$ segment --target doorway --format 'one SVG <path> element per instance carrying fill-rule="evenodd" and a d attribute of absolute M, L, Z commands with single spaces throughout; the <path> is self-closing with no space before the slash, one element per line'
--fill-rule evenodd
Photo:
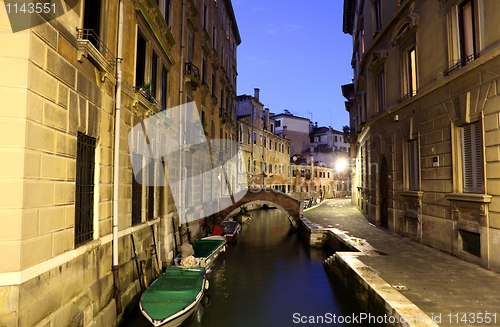
<path fill-rule="evenodd" d="M 379 190 L 380 194 L 379 211 L 380 223 L 381 227 L 388 229 L 388 172 L 387 161 L 385 157 L 386 156 L 382 156 L 379 173 Z"/>

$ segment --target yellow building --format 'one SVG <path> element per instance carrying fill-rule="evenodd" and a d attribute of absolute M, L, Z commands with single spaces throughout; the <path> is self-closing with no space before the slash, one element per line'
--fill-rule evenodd
<path fill-rule="evenodd" d="M 495 1 L 462 0 L 426 1 L 344 0 L 344 32 L 353 36 L 352 66 L 354 70 L 353 86 L 343 86 L 344 93 L 350 101 L 347 106 L 351 119 L 351 137 L 355 139 L 356 174 L 353 200 L 370 221 L 419 242 L 453 254 L 496 271 L 500 271 L 500 193 L 498 175 L 500 160 L 498 148 L 500 134 L 499 123 L 500 31 L 499 27 L 500 3 Z"/>
<path fill-rule="evenodd" d="M 156 240 L 160 266 L 168 264 L 175 253 L 173 231 L 177 232 L 175 239 L 201 236 L 205 231 L 198 221 L 180 227 L 179 215 L 167 188 L 140 185 L 133 176 L 128 139 L 129 131 L 143 120 L 165 109 L 194 100 L 209 138 L 236 138 L 236 49 L 241 41 L 230 1 L 108 0 L 76 1 L 73 8 L 59 7 L 63 2 L 52 2 L 55 12 L 26 14 L 26 20 L 9 20 L 4 2 L 0 0 L 0 92 L 3 104 L 0 112 L 2 169 L 0 175 L 0 249 L 3 261 L 0 265 L 0 326 L 65 326 L 71 323 L 76 325 L 113 326 L 123 310 L 140 290 L 138 274 L 133 258 L 132 235 L 139 261 L 144 261 L 147 281 L 152 279 L 156 260 L 152 254 L 153 232 Z M 178 178 L 182 168 L 176 164 L 165 167 L 168 177 Z M 167 118 L 176 123 L 196 118 L 172 116 L 167 112 Z M 214 197 L 220 191 L 213 185 Z M 211 194 L 208 184 L 203 190 Z M 31 26 L 21 25 L 31 21 Z"/>
<path fill-rule="evenodd" d="M 274 129 L 275 123 L 274 119 L 270 118 L 269 109 L 265 108 L 259 99 L 259 89 L 255 89 L 254 96 L 246 95 L 237 96 L 238 129 L 239 137 L 239 143 L 243 153 L 245 169 L 239 169 L 246 172 L 240 178 L 240 182 L 245 182 L 246 177 L 249 186 L 254 187 L 272 187 L 285 193 L 290 193 L 290 178 L 291 174 L 289 158 L 290 158 L 290 145 L 291 141 L 286 138 L 286 131 L 282 132 L 281 136 L 276 134 Z"/>

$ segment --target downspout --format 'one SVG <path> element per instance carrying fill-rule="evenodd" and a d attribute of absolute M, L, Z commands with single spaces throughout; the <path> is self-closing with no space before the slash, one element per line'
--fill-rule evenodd
<path fill-rule="evenodd" d="M 182 242 L 180 231 L 182 221 L 181 216 L 185 214 L 185 211 L 182 209 L 185 207 L 183 194 L 182 189 L 187 185 L 184 185 L 182 176 L 184 171 L 182 158 L 183 158 L 183 120 L 183 110 L 180 110 L 179 125 L 179 147 L 181 150 L 181 154 L 179 157 L 179 170 L 180 178 L 181 182 L 178 191 L 179 193 L 180 205 L 178 209 L 179 223 L 178 229 L 179 231 L 179 240 L 181 244 Z M 182 5 L 181 36 L 180 55 L 180 63 L 179 67 L 180 71 L 179 80 L 179 105 L 183 105 L 183 99 L 184 73 L 183 69 L 185 64 L 184 63 L 184 55 L 183 55 L 185 46 L 184 43 L 185 14 L 185 0 L 182 0 Z M 187 226 L 187 220 L 186 222 L 186 228 Z M 174 243 L 174 247 L 176 246 Z"/>
<path fill-rule="evenodd" d="M 116 71 L 116 93 L 115 97 L 116 101 L 115 114 L 115 131 L 113 175 L 114 175 L 113 194 L 113 228 L 112 232 L 113 236 L 113 250 L 113 265 L 112 267 L 114 283 L 114 295 L 116 303 L 116 309 L 118 314 L 122 312 L 119 281 L 118 238 L 118 217 L 119 179 L 119 160 L 120 138 L 121 92 L 122 94 L 122 73 L 121 68 L 123 44 L 123 0 L 119 0 L 119 19 L 118 33 Z"/>

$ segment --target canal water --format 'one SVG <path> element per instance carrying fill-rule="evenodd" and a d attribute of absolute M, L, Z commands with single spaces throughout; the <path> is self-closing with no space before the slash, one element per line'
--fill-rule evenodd
<path fill-rule="evenodd" d="M 311 249 L 302 242 L 298 233 L 292 231 L 288 219 L 277 209 L 250 211 L 254 218 L 251 223 L 242 225 L 242 229 L 237 242 L 229 248 L 214 264 L 208 274 L 210 284 L 209 295 L 212 303 L 205 308 L 200 305 L 200 310 L 191 318 L 184 322 L 180 327 L 223 327 L 227 326 L 250 327 L 273 327 L 303 325 L 308 325 L 300 322 L 315 322 L 309 325 L 351 326 L 347 324 L 330 321 L 333 316 L 351 316 L 357 313 L 355 309 L 335 283 L 328 278 L 321 263 L 330 253 L 322 249 Z M 152 326 L 137 309 L 122 327 L 141 327 Z M 320 320 L 318 316 L 324 317 L 322 325 Z"/>

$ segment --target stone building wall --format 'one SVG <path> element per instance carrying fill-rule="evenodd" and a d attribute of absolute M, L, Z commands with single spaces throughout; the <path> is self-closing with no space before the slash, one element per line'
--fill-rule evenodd
<path fill-rule="evenodd" d="M 136 223 L 132 222 L 133 175 L 127 135 L 133 127 L 159 111 L 165 95 L 165 108 L 176 106 L 190 99 L 196 102 L 200 114 L 209 124 L 204 128 L 210 138 L 218 138 L 222 128 L 224 138 L 235 138 L 236 47 L 240 41 L 230 1 L 186 2 L 185 13 L 186 24 L 194 33 L 194 64 L 201 67 L 202 53 L 206 58 L 210 73 L 215 72 L 215 89 L 203 85 L 199 79 L 189 81 L 180 54 L 182 37 L 187 42 L 187 28 L 181 36 L 182 4 L 171 2 L 167 24 L 164 15 L 165 0 L 159 6 L 152 0 L 124 0 L 124 46 L 122 66 L 122 100 L 120 125 L 119 176 L 113 176 L 115 123 L 116 61 L 102 59 L 103 50 L 92 53 L 82 45 L 76 29 L 81 28 L 84 5 L 81 1 L 66 14 L 32 28 L 13 33 L 4 6 L 0 4 L 0 91 L 3 103 L 0 109 L 0 151 L 2 155 L 0 177 L 0 250 L 4 253 L 0 267 L 0 326 L 112 326 L 117 324 L 122 314 L 135 304 L 140 290 L 137 269 L 134 262 L 131 235 L 134 239 L 138 260 L 145 261 L 148 283 L 154 278 L 152 248 L 154 231 L 161 264 L 169 264 L 174 254 L 173 231 L 178 242 L 203 236 L 206 231 L 200 221 L 190 222 L 189 231 L 180 219 L 168 188 L 141 186 L 140 220 Z M 75 245 L 76 180 L 77 168 L 77 139 L 80 133 L 95 139 L 94 177 L 92 229 L 91 239 Z M 152 81 L 151 57 L 154 51 L 158 58 L 156 103 L 136 92 L 137 41 L 138 31 L 146 40 L 145 81 Z M 101 8 L 101 30 L 99 37 L 115 59 L 117 55 L 118 1 L 103 0 Z M 115 297 L 112 269 L 112 218 L 113 184 L 119 177 L 118 216 L 118 231 L 120 297 Z M 210 24 L 203 29 L 203 5 L 207 6 Z M 162 92 L 162 67 L 167 70 L 166 93 Z M 165 167 L 172 178 L 179 174 L 178 166 Z M 213 100 L 212 94 L 219 94 L 222 87 L 225 99 Z M 212 50 L 212 26 L 216 26 L 216 41 Z M 222 25 L 223 5 L 226 9 L 226 25 Z M 178 85 L 182 73 L 186 85 Z M 188 49 L 183 49 L 185 62 Z M 45 19 L 34 15 L 35 20 Z"/>
<path fill-rule="evenodd" d="M 499 9 L 496 3 L 472 1 L 477 21 L 473 28 L 477 32 L 475 46 L 478 54 L 456 65 L 458 58 L 458 30 L 454 18 L 465 1 L 428 2 L 424 1 L 403 1 L 399 7 L 382 0 L 382 28 L 370 39 L 361 37 L 359 26 L 355 27 L 355 42 L 364 42 L 364 49 L 360 48 L 352 56 L 359 58 L 354 68 L 356 76 L 354 83 L 356 108 L 350 108 L 352 121 L 367 119 L 365 125 L 357 128 L 356 159 L 355 203 L 371 222 L 419 242 L 453 254 L 496 271 L 500 271 L 500 262 L 497 255 L 500 248 L 498 218 L 497 165 L 499 160 L 497 136 L 499 132 L 498 84 L 500 75 L 500 39 L 491 15 Z M 481 158 L 474 164 L 483 174 L 477 191 L 467 191 L 464 184 L 463 152 L 480 148 Z M 404 70 L 408 59 L 406 51 L 416 45 L 416 93 L 407 95 L 408 72 Z M 474 122 L 478 125 L 477 147 L 464 144 L 462 130 Z M 373 30 L 374 20 L 373 4 L 364 2 L 364 32 Z M 384 106 L 380 109 L 380 78 L 383 73 Z M 415 172 L 411 170 L 415 161 L 418 165 L 418 178 L 413 186 Z M 412 152 L 410 143 L 416 144 L 416 152 Z M 412 156 L 416 153 L 417 162 Z"/>

